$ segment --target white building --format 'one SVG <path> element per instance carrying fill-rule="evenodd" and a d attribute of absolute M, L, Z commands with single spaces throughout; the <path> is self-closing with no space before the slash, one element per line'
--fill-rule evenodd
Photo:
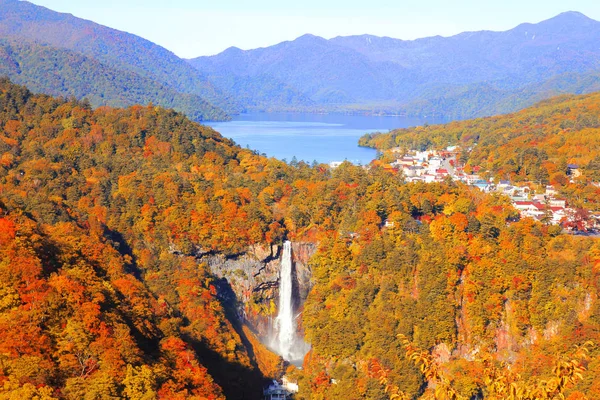
<path fill-rule="evenodd" d="M 441 168 L 443 161 L 441 158 L 437 157 L 431 157 L 428 162 L 430 171 L 431 170 L 433 169 L 433 170 Z"/>
<path fill-rule="evenodd" d="M 566 200 L 554 199 L 550 199 L 549 204 L 551 207 L 555 207 L 566 208 Z"/>

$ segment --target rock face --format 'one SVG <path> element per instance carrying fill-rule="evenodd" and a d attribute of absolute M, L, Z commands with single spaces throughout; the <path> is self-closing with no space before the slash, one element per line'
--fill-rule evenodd
<path fill-rule="evenodd" d="M 281 266 L 281 260 L 282 246 L 260 246 L 256 245 L 248 249 L 245 253 L 233 258 L 227 258 L 222 255 L 204 255 L 200 261 L 207 263 L 214 275 L 221 279 L 219 287 L 220 295 L 237 305 L 239 317 L 252 327 L 259 336 L 264 339 L 272 332 L 274 321 L 277 314 L 277 303 L 279 295 L 279 277 Z M 292 256 L 294 280 L 294 309 L 300 310 L 312 286 L 311 281 L 312 274 L 309 264 L 309 260 L 316 251 L 317 245 L 309 242 L 292 243 Z"/>
<path fill-rule="evenodd" d="M 298 283 L 298 299 L 301 300 L 301 304 L 303 304 L 307 297 L 309 292 L 312 287 L 312 272 L 309 265 L 309 261 L 316 251 L 317 245 L 313 243 L 303 242 L 292 244 L 292 256 L 294 265 L 294 269 L 297 285 Z"/>

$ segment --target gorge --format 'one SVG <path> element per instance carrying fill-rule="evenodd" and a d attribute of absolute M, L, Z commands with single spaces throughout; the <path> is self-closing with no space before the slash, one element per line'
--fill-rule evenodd
<path fill-rule="evenodd" d="M 303 357 L 311 347 L 304 342 L 302 330 L 298 323 L 300 319 L 303 306 L 312 285 L 312 273 L 308 262 L 315 252 L 318 244 L 309 242 L 293 242 L 285 240 L 282 244 L 269 247 L 253 246 L 235 258 L 228 258 L 221 255 L 204 255 L 198 260 L 208 264 L 213 274 L 220 278 L 217 288 L 220 296 L 235 309 L 239 319 L 249 326 L 261 342 L 288 362 L 301 367 Z"/>

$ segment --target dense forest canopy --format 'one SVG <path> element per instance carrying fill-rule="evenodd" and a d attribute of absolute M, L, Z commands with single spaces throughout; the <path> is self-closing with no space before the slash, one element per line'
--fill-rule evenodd
<path fill-rule="evenodd" d="M 521 385 L 532 386 L 552 376 L 556 359 L 589 340 L 600 343 L 600 302 L 598 298 L 600 251 L 598 241 L 562 235 L 555 229 L 519 216 L 506 197 L 485 194 L 459 183 L 405 184 L 400 174 L 373 164 L 369 169 L 345 163 L 333 170 L 323 165 L 290 164 L 258 155 L 171 110 L 150 106 L 93 109 L 85 102 L 34 94 L 6 80 L 0 81 L 0 331 L 5 339 L 0 350 L 0 395 L 10 397 L 69 398 L 255 398 L 261 395 L 261 378 L 276 375 L 278 364 L 231 312 L 201 256 L 216 252 L 234 258 L 256 243 L 279 244 L 285 239 L 316 242 L 320 247 L 311 264 L 315 284 L 303 311 L 302 326 L 313 347 L 302 369 L 290 373 L 301 382 L 298 398 L 388 398 L 387 386 L 400 388 L 412 398 L 428 395 L 427 376 L 411 361 L 402 336 L 443 363 L 453 389 L 462 396 L 492 396 L 481 375 L 484 368 L 515 372 Z M 593 348 L 583 374 L 566 388 L 571 399 L 598 398 L 600 390 L 598 349 Z"/>
<path fill-rule="evenodd" d="M 251 168 L 254 162 L 267 162 L 174 112 L 155 107 L 135 107 L 124 110 L 105 108 L 93 110 L 85 103 L 36 95 L 5 80 L 1 81 L 0 104 L 2 169 L 0 194 L 5 221 L 2 226 L 7 246 L 2 245 L 3 331 L 7 348 L 0 371 L 8 393 L 48 386 L 52 395 L 63 398 L 84 398 L 137 397 L 128 393 L 127 377 L 140 375 L 141 383 L 132 383 L 134 391 L 148 390 L 162 398 L 254 398 L 262 391 L 261 374 L 254 359 L 259 350 L 249 348 L 250 335 L 229 319 L 206 268 L 194 258 L 200 248 L 230 252 L 239 251 L 247 242 L 262 240 L 269 229 L 254 231 L 241 207 L 251 192 L 240 183 L 251 179 L 227 170 L 233 183 L 226 183 L 225 168 Z M 60 345 L 62 336 L 84 335 L 81 343 Z M 29 316 L 30 297 L 35 296 L 35 318 Z M 192 232 L 204 218 L 210 218 L 203 229 Z M 123 346 L 134 355 L 121 355 L 117 346 Z M 51 286 L 62 279 L 64 288 Z M 84 358 L 77 352 L 90 347 Z M 224 233 L 219 237 L 210 233 L 213 229 Z M 17 321 L 26 321 L 27 331 Z M 79 293 L 84 286 L 89 293 Z M 72 364 L 63 365 L 63 358 Z"/>
<path fill-rule="evenodd" d="M 529 219 L 516 222 L 514 212 L 504 199 L 481 194 L 464 187 L 441 184 L 410 184 L 399 190 L 388 227 L 381 229 L 373 212 L 366 211 L 361 218 L 362 224 L 354 240 L 335 234 L 323 241 L 314 261 L 315 285 L 305 305 L 303 322 L 308 341 L 313 345 L 300 378 L 300 398 L 354 398 L 385 399 L 389 396 L 374 378 L 383 370 L 388 386 L 399 388 L 411 399 L 427 391 L 427 381 L 407 350 L 402 335 L 408 337 L 414 346 L 431 351 L 433 360 L 441 364 L 449 386 L 461 398 L 508 398 L 508 392 L 499 395 L 486 379 L 491 367 L 502 371 L 494 377 L 524 390 L 532 390 L 555 376 L 554 366 L 570 353 L 590 339 L 597 343 L 600 310 L 597 298 L 599 241 L 559 234 L 560 229 L 555 230 Z M 599 394 L 598 351 L 594 349 L 586 378 L 564 393 L 571 398 L 597 398 Z M 455 398 L 438 395 L 438 399 Z M 521 399 L 542 397 L 516 397 Z"/>

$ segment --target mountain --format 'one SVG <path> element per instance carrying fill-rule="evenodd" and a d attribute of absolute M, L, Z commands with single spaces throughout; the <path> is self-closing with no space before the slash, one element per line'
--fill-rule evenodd
<path fill-rule="evenodd" d="M 294 110 L 299 108 L 312 107 L 316 104 L 310 98 L 292 87 L 278 80 L 267 74 L 260 74 L 252 77 L 231 75 L 222 75 L 218 73 L 210 76 L 211 82 L 228 93 L 236 93 L 236 102 L 246 108 L 268 110 L 273 107 L 280 109 L 289 109 Z"/>
<path fill-rule="evenodd" d="M 600 23 L 576 12 L 567 12 L 536 24 L 523 24 L 504 32 L 467 32 L 447 38 L 438 36 L 409 41 L 368 35 L 333 38 L 329 40 L 310 35 L 269 47 L 245 51 L 231 48 L 218 55 L 191 59 L 190 63 L 209 77 L 251 80 L 266 76 L 279 82 L 287 89 L 292 88 L 314 102 L 314 107 L 381 109 L 389 111 L 463 118 L 516 110 L 506 102 L 509 97 L 519 96 L 518 100 L 511 100 L 515 107 L 530 105 L 539 95 L 536 84 L 544 81 L 550 95 L 562 85 L 559 76 L 566 74 L 584 74 L 600 70 Z M 226 88 L 242 98 L 246 96 L 244 88 Z M 280 96 L 278 90 L 266 89 L 265 98 Z M 306 101 L 303 105 L 310 108 L 310 102 Z M 562 88 L 570 92 L 576 88 Z M 589 90 L 584 87 L 578 91 Z M 442 102 L 435 99 L 447 99 Z"/>
<path fill-rule="evenodd" d="M 70 50 L 81 54 L 115 70 L 137 75 L 149 81 L 154 81 L 144 90 L 152 91 L 154 87 L 161 85 L 168 88 L 173 92 L 200 97 L 220 108 L 229 112 L 238 112 L 235 102 L 215 88 L 200 72 L 190 66 L 171 52 L 149 41 L 135 35 L 113 29 L 63 13 L 59 13 L 25 1 L 9 0 L 0 0 L 0 38 L 46 44 L 55 48 Z M 162 92 L 158 97 L 167 97 L 170 95 Z"/>
<path fill-rule="evenodd" d="M 0 39 L 0 76 L 6 76 L 16 83 L 26 85 L 33 91 L 57 96 L 72 97 L 80 99 L 87 98 L 92 106 L 104 106 L 122 107 L 134 104 L 145 104 L 152 103 L 181 111 L 193 120 L 227 120 L 227 114 L 196 95 L 180 93 L 166 85 L 142 76 L 134 72 L 119 70 L 79 53 L 42 44 L 14 39 Z"/>
<path fill-rule="evenodd" d="M 583 72 L 594 69 L 598 69 L 600 49 L 597 45 L 597 41 L 600 36 L 600 23 L 576 12 L 566 12 L 548 20 L 535 24 L 522 24 L 513 29 L 503 32 L 495 32 L 487 31 L 462 33 L 448 38 L 436 37 L 407 41 L 369 36 L 339 37 L 330 41 L 343 47 L 352 49 L 366 56 L 373 62 L 393 62 L 418 73 L 417 77 L 431 83 L 460 84 L 499 80 L 504 87 L 510 87 L 525 82 L 540 81 L 564 72 Z"/>
<path fill-rule="evenodd" d="M 369 99 L 385 99 L 391 97 L 390 85 L 367 57 L 353 50 L 336 45 L 322 38 L 306 34 L 292 42 L 285 42 L 268 48 L 245 51 L 235 48 L 231 48 L 216 56 L 193 59 L 190 63 L 208 76 L 228 74 L 247 79 L 252 79 L 258 75 L 262 76 L 266 75 L 303 93 L 317 103 L 324 104 L 347 104 L 365 101 Z M 268 96 L 277 96 L 274 92 Z"/>
<path fill-rule="evenodd" d="M 600 71 L 592 71 L 583 73 L 571 72 L 554 76 L 544 81 L 527 85 L 521 88 L 511 89 L 501 89 L 492 84 L 486 82 L 445 89 L 442 93 L 438 91 L 425 91 L 422 96 L 426 99 L 414 101 L 404 107 L 405 112 L 411 115 L 430 116 L 443 116 L 449 119 L 464 119 L 474 116 L 488 116 L 513 112 L 532 105 L 542 100 L 562 94 L 585 94 L 600 91 Z"/>
<path fill-rule="evenodd" d="M 0 0 L 0 39 L 4 39 L 1 73 L 36 90 L 58 95 L 73 95 L 79 98 L 88 97 L 92 104 L 122 106 L 150 102 L 184 112 L 194 120 L 226 119 L 225 113 L 237 113 L 243 110 L 351 111 L 355 112 L 390 113 L 460 119 L 514 111 L 559 93 L 587 93 L 597 88 L 593 74 L 600 69 L 600 50 L 596 44 L 600 38 L 600 23 L 576 12 L 567 12 L 537 24 L 523 24 L 505 32 L 468 32 L 446 38 L 438 36 L 410 41 L 367 35 L 334 38 L 329 41 L 309 34 L 271 47 L 245 51 L 233 47 L 216 56 L 182 60 L 169 51 L 140 37 L 26 2 L 14 0 Z"/>

